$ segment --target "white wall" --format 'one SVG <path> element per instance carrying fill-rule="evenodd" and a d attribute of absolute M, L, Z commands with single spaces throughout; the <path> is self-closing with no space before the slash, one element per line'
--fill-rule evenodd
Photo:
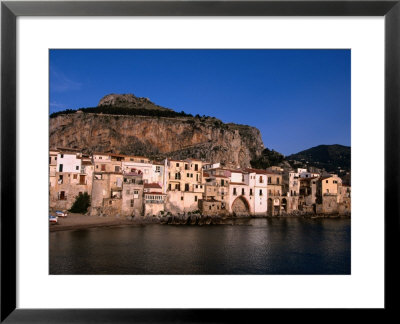
<path fill-rule="evenodd" d="M 60 172 L 60 164 L 62 164 L 63 168 L 62 172 L 75 172 L 80 173 L 81 167 L 81 159 L 77 159 L 75 154 L 76 153 L 72 154 L 59 153 L 57 156 L 57 172 Z"/>

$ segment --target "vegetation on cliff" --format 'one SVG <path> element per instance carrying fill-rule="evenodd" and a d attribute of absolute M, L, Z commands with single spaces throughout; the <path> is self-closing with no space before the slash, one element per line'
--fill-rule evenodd
<path fill-rule="evenodd" d="M 64 115 L 73 114 L 78 112 L 100 114 L 116 115 L 139 116 L 167 117 L 172 117 L 170 118 L 179 117 L 193 117 L 193 115 L 183 112 L 185 111 L 177 112 L 170 110 L 153 110 L 145 108 L 139 108 L 131 109 L 122 107 L 108 106 L 101 106 L 97 107 L 80 108 L 76 110 L 69 109 L 53 113 L 50 116 L 51 119 L 60 115 Z M 203 116 L 203 118 L 212 118 L 207 116 Z"/>
<path fill-rule="evenodd" d="M 260 169 L 264 169 L 269 167 L 272 166 L 281 164 L 284 160 L 284 156 L 280 153 L 274 150 L 270 150 L 266 148 L 262 151 L 261 155 L 254 159 L 250 161 L 252 168 Z"/>

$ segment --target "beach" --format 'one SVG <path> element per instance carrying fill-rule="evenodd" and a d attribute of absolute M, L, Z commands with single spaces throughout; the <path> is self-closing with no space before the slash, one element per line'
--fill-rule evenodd
<path fill-rule="evenodd" d="M 68 217 L 58 217 L 58 223 L 54 224 L 49 224 L 49 228 L 50 232 L 59 231 L 84 229 L 98 227 L 108 227 L 125 225 L 129 225 L 138 226 L 142 224 L 147 223 L 145 224 L 156 222 L 156 220 L 140 218 L 130 220 L 125 217 L 107 216 L 93 216 L 84 214 L 72 213 L 68 213 Z"/>

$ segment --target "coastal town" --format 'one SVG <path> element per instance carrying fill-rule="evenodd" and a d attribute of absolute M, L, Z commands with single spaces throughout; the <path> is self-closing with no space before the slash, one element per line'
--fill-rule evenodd
<path fill-rule="evenodd" d="M 91 201 L 88 214 L 92 216 L 112 216 L 129 218 L 151 217 L 160 218 L 166 215 L 186 215 L 196 213 L 207 216 L 234 217 L 246 216 L 261 217 L 316 215 L 350 216 L 351 206 L 351 188 L 349 183 L 335 174 L 312 168 L 283 169 L 279 166 L 272 166 L 265 169 L 241 168 L 237 166 L 218 163 L 211 163 L 197 159 L 152 161 L 148 157 L 96 152 L 90 155 L 84 154 L 79 150 L 68 148 L 57 148 L 49 150 L 49 196 L 50 210 L 61 210 L 65 212 L 69 210 L 79 195 L 88 194 Z"/>

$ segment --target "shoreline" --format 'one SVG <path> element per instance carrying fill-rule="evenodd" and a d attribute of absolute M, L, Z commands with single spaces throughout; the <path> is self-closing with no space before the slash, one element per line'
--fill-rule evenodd
<path fill-rule="evenodd" d="M 290 214 L 278 216 L 266 216 L 228 217 L 224 218 L 220 217 L 200 215 L 194 218 L 183 216 L 171 216 L 163 219 L 150 217 L 137 218 L 130 220 L 125 218 L 107 217 L 92 216 L 80 214 L 71 214 L 66 217 L 58 217 L 58 224 L 49 224 L 49 232 L 82 230 L 94 228 L 126 227 L 131 226 L 162 225 L 185 226 L 199 226 L 222 225 L 236 225 L 240 226 L 242 224 L 234 224 L 235 222 L 246 221 L 252 219 L 281 219 L 294 218 L 317 219 L 350 219 L 352 215 L 341 215 L 337 214 L 329 215 L 318 215 L 314 214 L 298 215 L 299 214 L 293 215 Z"/>

